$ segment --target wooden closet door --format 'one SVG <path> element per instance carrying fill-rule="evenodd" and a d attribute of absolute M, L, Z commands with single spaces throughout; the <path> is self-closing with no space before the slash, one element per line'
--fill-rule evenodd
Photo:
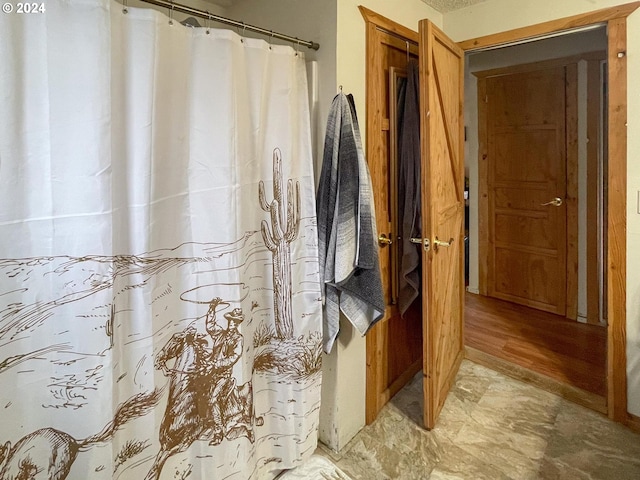
<path fill-rule="evenodd" d="M 433 429 L 464 355 L 463 316 L 464 302 L 464 160 L 463 93 L 464 55 L 460 48 L 429 21 L 423 19 L 420 23 L 420 84 L 423 226 L 424 240 L 430 241 L 429 249 L 423 248 L 423 333 L 424 425 Z"/>
<path fill-rule="evenodd" d="M 407 47 L 410 57 L 417 58 L 418 34 L 364 8 L 360 8 L 367 22 L 367 147 L 366 152 L 373 185 L 377 227 L 379 236 L 385 235 L 379 243 L 380 264 L 386 303 L 385 315 L 367 335 L 367 349 L 366 422 L 371 423 L 385 404 L 410 380 L 419 372 L 422 366 L 422 341 L 421 302 L 417 299 L 404 317 L 400 315 L 394 286 L 397 282 L 397 215 L 395 198 L 397 194 L 395 168 L 393 164 L 398 158 L 391 153 L 398 146 L 392 139 L 395 128 L 391 123 L 391 111 L 396 91 L 391 88 L 390 78 L 402 76 L 399 72 L 407 66 Z"/>

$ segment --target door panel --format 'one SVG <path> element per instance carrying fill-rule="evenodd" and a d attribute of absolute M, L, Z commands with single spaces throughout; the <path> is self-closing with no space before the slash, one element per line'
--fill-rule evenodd
<path fill-rule="evenodd" d="M 464 208 L 463 110 L 463 74 L 464 60 L 462 50 L 429 21 L 420 21 L 420 80 L 422 177 L 423 219 L 423 235 L 431 241 L 431 249 L 423 251 L 423 363 L 424 385 L 424 422 L 427 429 L 434 427 L 464 354 L 463 338 L 464 250 Z M 437 240 L 451 245 L 436 245 Z"/>
<path fill-rule="evenodd" d="M 391 245 L 380 244 L 380 265 L 387 306 L 384 318 L 375 325 L 367 335 L 367 369 L 366 422 L 371 423 L 377 416 L 382 407 L 419 371 L 422 365 L 422 330 L 420 304 L 417 300 L 402 318 L 396 300 L 397 255 L 396 251 L 397 225 L 396 199 L 397 195 L 395 165 L 398 156 L 391 154 L 398 148 L 394 138 L 396 126 L 392 123 L 394 99 L 389 96 L 397 94 L 393 84 L 397 82 L 407 64 L 407 42 L 386 30 L 393 25 L 383 26 L 367 21 L 367 158 L 372 180 L 378 233 L 383 234 L 394 241 Z M 415 59 L 417 55 L 417 34 L 412 31 L 413 37 L 409 39 L 409 56 Z M 375 17 L 376 22 L 383 17 Z"/>
<path fill-rule="evenodd" d="M 563 315 L 566 311 L 567 267 L 567 189 L 565 119 L 566 105 L 566 71 L 564 65 L 540 70 L 500 75 L 486 79 L 488 162 L 489 223 L 488 295 Z M 557 197 L 563 204 L 548 204 Z"/>
<path fill-rule="evenodd" d="M 498 280 L 495 285 L 495 296 L 510 300 L 516 303 L 522 303 L 518 301 L 525 296 L 529 299 L 529 304 L 542 310 L 551 302 L 559 302 L 559 297 L 565 293 L 558 289 L 554 278 L 549 274 L 559 274 L 556 263 L 553 259 L 553 254 L 543 255 L 538 252 L 519 251 L 517 256 L 513 254 L 513 250 L 501 248 L 498 245 L 495 249 L 495 268 L 503 272 L 527 272 L 527 275 L 515 275 L 509 278 L 506 274 L 498 276 Z"/>

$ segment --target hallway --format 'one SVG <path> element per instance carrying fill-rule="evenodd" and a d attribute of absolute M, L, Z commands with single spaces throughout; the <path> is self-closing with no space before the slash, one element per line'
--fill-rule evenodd
<path fill-rule="evenodd" d="M 518 365 L 565 384 L 602 397 L 606 397 L 606 345 L 607 341 L 606 328 L 579 323 L 553 314 L 488 297 L 466 293 L 465 300 L 465 345 L 478 351 Z"/>

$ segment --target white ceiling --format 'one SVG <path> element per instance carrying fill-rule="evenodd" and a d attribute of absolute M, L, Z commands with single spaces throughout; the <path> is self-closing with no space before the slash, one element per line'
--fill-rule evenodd
<path fill-rule="evenodd" d="M 464 8 L 487 0 L 421 0 L 440 12 L 443 13 Z M 228 7 L 233 4 L 236 0 L 204 0 L 204 1 L 226 7 Z"/>
<path fill-rule="evenodd" d="M 486 1 L 487 0 L 421 0 L 425 3 L 442 13 L 450 12 L 451 11 L 460 9 L 479 3 Z"/>

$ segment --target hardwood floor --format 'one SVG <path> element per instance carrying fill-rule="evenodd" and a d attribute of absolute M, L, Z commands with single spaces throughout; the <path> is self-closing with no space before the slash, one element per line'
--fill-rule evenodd
<path fill-rule="evenodd" d="M 469 347 L 549 377 L 555 380 L 600 396 L 606 397 L 606 328 L 572 321 L 560 316 L 488 297 L 466 293 L 465 302 L 465 344 Z"/>

